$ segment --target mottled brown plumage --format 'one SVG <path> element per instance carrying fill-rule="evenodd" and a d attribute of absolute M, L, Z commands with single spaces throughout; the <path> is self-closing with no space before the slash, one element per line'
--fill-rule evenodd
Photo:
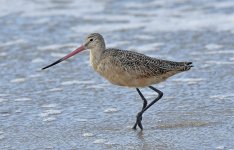
<path fill-rule="evenodd" d="M 189 70 L 191 67 L 191 62 L 175 62 L 153 58 L 136 52 L 123 50 L 113 49 L 105 49 L 101 55 L 100 61 L 96 65 L 92 63 L 95 60 L 90 60 L 93 67 L 98 73 L 114 84 L 122 86 L 135 87 L 143 87 L 158 83 L 177 73 Z"/>
<path fill-rule="evenodd" d="M 147 56 L 136 52 L 116 49 L 112 48 L 106 49 L 104 40 L 102 36 L 97 33 L 93 33 L 88 36 L 85 41 L 87 49 L 90 49 L 90 60 L 91 64 L 96 71 L 105 78 L 112 83 L 116 85 L 131 87 L 142 87 L 149 86 L 161 82 L 174 75 L 181 72 L 189 70 L 192 66 L 191 67 L 191 62 L 176 62 L 158 59 Z"/>
<path fill-rule="evenodd" d="M 95 71 L 112 83 L 116 85 L 131 87 L 135 87 L 137 91 L 141 97 L 143 101 L 143 106 L 141 111 L 137 115 L 136 123 L 134 124 L 133 129 L 135 129 L 138 125 L 143 131 L 143 127 L 141 122 L 143 113 L 163 96 L 163 93 L 159 90 L 151 86 L 153 84 L 159 83 L 176 74 L 185 71 L 189 70 L 192 66 L 192 62 L 177 62 L 153 58 L 136 52 L 116 49 L 112 48 L 106 49 L 104 38 L 100 34 L 96 33 L 92 33 L 86 37 L 84 44 L 71 53 L 51 64 L 41 69 L 45 69 L 57 64 L 86 49 L 90 49 L 90 62 Z M 158 97 L 147 105 L 147 101 L 143 95 L 137 87 L 144 87 L 147 86 L 154 91 L 158 93 Z"/>

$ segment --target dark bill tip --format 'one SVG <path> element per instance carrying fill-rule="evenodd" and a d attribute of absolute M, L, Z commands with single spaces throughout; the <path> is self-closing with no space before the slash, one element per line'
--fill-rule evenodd
<path fill-rule="evenodd" d="M 46 69 L 59 63 L 63 61 L 65 59 L 62 58 L 53 63 L 41 69 L 41 70 L 45 70 Z"/>
<path fill-rule="evenodd" d="M 69 58 L 82 51 L 86 49 L 85 48 L 83 45 L 81 46 L 72 52 L 62 58 L 51 64 L 41 69 L 44 70 L 59 63 Z"/>

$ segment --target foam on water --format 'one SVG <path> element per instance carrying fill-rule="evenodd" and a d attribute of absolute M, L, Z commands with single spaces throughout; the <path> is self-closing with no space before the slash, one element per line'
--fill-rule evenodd
<path fill-rule="evenodd" d="M 0 94 L 0 97 L 10 96 L 8 94 Z"/>
<path fill-rule="evenodd" d="M 11 115 L 11 113 L 9 112 L 0 112 L 0 115 L 4 117 L 7 117 Z"/>
<path fill-rule="evenodd" d="M 54 88 L 47 90 L 50 92 L 54 92 L 63 91 L 63 89 L 61 88 Z"/>
<path fill-rule="evenodd" d="M 206 80 L 203 78 L 178 78 L 176 79 L 172 79 L 172 81 L 177 82 L 187 82 L 189 84 L 195 84 Z"/>
<path fill-rule="evenodd" d="M 25 6 L 24 2 L 16 3 L 19 5 L 18 10 L 23 6 L 21 11 L 23 16 L 45 16 L 64 15 L 80 17 L 87 20 L 93 19 L 111 21 L 118 21 L 118 23 L 112 24 L 110 23 L 108 24 L 84 26 L 80 26 L 73 28 L 80 33 L 83 32 L 104 32 L 118 30 L 123 30 L 136 28 L 143 27 L 145 31 L 153 32 L 154 31 L 168 31 L 191 30 L 197 30 L 210 28 L 214 28 L 218 30 L 234 30 L 233 14 L 209 13 L 204 12 L 200 9 L 194 9 L 190 6 L 183 6 L 187 9 L 184 10 L 183 11 L 183 7 L 166 7 L 169 3 L 168 1 L 164 2 L 160 1 L 146 3 L 148 4 L 126 2 L 124 6 L 126 8 L 143 8 L 148 11 L 144 11 L 136 9 L 126 9 L 125 15 L 111 14 L 106 13 L 102 14 L 96 13 L 95 18 L 93 18 L 93 13 L 101 11 L 105 8 L 104 2 L 88 1 L 81 4 L 81 3 L 74 1 L 72 7 L 68 4 L 65 9 L 47 9 L 55 3 L 47 2 L 43 5 L 36 5 L 32 2 L 28 2 Z M 223 7 L 227 7 L 231 2 L 225 2 L 221 3 L 215 2 L 204 3 L 209 7 L 217 7 L 221 5 Z M 7 7 L 2 7 L 1 13 L 6 13 L 9 11 L 16 11 Z M 151 10 L 153 9 L 146 9 L 153 6 L 157 7 L 162 6 L 163 8 Z M 95 8 L 94 10 L 90 9 L 85 9 L 86 7 L 91 8 Z M 76 10 L 75 4 L 80 9 Z M 45 18 L 42 22 L 48 22 Z M 39 23 L 42 18 L 38 17 Z M 185 10 L 189 11 L 185 14 Z M 141 16 L 137 16 L 137 14 L 141 14 Z"/>
<path fill-rule="evenodd" d="M 116 145 L 118 144 L 114 143 L 108 141 L 103 144 L 110 146 Z"/>
<path fill-rule="evenodd" d="M 219 95 L 213 95 L 208 98 L 213 99 L 218 99 L 222 100 L 232 98 L 234 98 L 234 94 L 221 94 Z"/>
<path fill-rule="evenodd" d="M 40 63 L 46 61 L 44 59 L 40 58 L 36 58 L 31 61 L 33 63 Z"/>
<path fill-rule="evenodd" d="M 8 101 L 6 99 L 0 98 L 0 103 L 5 102 L 3 101 Z"/>
<path fill-rule="evenodd" d="M 43 109 L 43 112 L 38 115 L 42 117 L 44 122 L 50 122 L 56 120 L 58 115 L 62 114 L 63 111 L 57 108 L 58 106 L 59 105 L 55 103 L 52 103 L 48 104 L 44 104 L 40 107 Z"/>
<path fill-rule="evenodd" d="M 108 108 L 103 111 L 106 113 L 112 113 L 120 111 L 116 108 L 114 107 L 112 108 Z"/>
<path fill-rule="evenodd" d="M 33 99 L 26 97 L 21 97 L 23 98 L 18 98 L 13 101 L 21 102 L 22 100 L 22 102 L 27 101 L 31 101 Z"/>
<path fill-rule="evenodd" d="M 187 13 L 184 13 L 184 11 L 172 9 L 170 7 L 170 11 L 165 9 L 166 10 L 157 10 L 146 12 L 145 13 L 145 14 L 150 15 L 158 15 L 156 19 L 152 17 L 148 17 L 148 18 L 152 18 L 147 22 L 147 28 L 144 29 L 145 32 L 150 32 L 150 33 L 158 31 L 183 31 L 190 30 L 194 31 L 207 29 L 208 28 L 212 28 L 218 31 L 233 31 L 234 29 L 234 22 L 232 18 L 234 17 L 234 14 L 229 14 L 229 15 L 218 13 L 205 13 L 199 10 L 199 9 L 195 11 Z M 177 16 L 173 15 L 173 14 L 177 14 Z M 180 17 L 176 17 L 178 16 L 182 16 Z M 167 13 L 170 12 L 170 14 Z"/>
<path fill-rule="evenodd" d="M 106 142 L 106 140 L 104 139 L 96 139 L 93 143 L 97 144 L 101 144 Z"/>
<path fill-rule="evenodd" d="M 27 43 L 27 41 L 23 39 L 18 39 L 14 41 L 9 41 L 4 43 L 0 43 L 0 47 L 13 46 L 11 45 L 23 44 Z"/>
<path fill-rule="evenodd" d="M 79 122 L 87 122 L 88 120 L 89 119 L 80 118 L 75 119 Z"/>
<path fill-rule="evenodd" d="M 15 109 L 15 113 L 21 113 L 23 111 L 21 109 L 17 109 L 16 111 Z"/>
<path fill-rule="evenodd" d="M 0 58 L 1 57 L 7 56 L 7 53 L 5 52 L 1 52 L 0 54 Z"/>
<path fill-rule="evenodd" d="M 204 47 L 209 50 L 219 49 L 223 47 L 223 45 L 222 45 L 211 43 L 212 44 L 208 44 Z"/>
<path fill-rule="evenodd" d="M 32 1 L 26 3 L 23 1 L 17 3 L 18 7 L 17 11 L 18 9 L 22 13 L 21 16 L 26 17 L 41 17 L 56 16 L 61 15 L 66 16 L 83 17 L 81 16 L 87 14 L 92 13 L 96 13 L 103 10 L 105 8 L 102 2 L 98 2 L 94 0 L 89 0 L 91 1 L 83 1 L 81 4 L 80 1 L 72 1 L 72 5 L 69 5 L 63 6 L 67 8 L 66 9 L 57 9 L 53 6 L 55 5 L 59 5 L 59 3 L 50 1 L 47 1 L 43 2 L 43 5 L 37 5 L 33 2 L 30 2 Z M 10 9 L 11 12 L 15 12 L 15 10 L 14 9 Z M 5 11 L 0 11 L 0 17 L 2 12 L 3 14 L 4 12 Z M 8 4 L 7 6 L 11 5 L 12 4 Z M 62 6 L 58 7 L 60 8 Z M 55 9 L 50 9 L 53 8 Z M 68 9 L 69 11 L 66 10 Z"/>
<path fill-rule="evenodd" d="M 62 113 L 62 111 L 60 110 L 48 109 L 50 110 L 44 110 L 43 113 L 42 113 L 38 115 L 42 117 L 44 122 L 48 122 L 56 120 L 58 118 L 56 116 Z M 54 108 L 52 107 L 45 107 L 48 108 Z"/>
<path fill-rule="evenodd" d="M 46 117 L 42 120 L 45 122 L 49 122 L 54 121 L 58 118 L 54 117 Z"/>
<path fill-rule="evenodd" d="M 40 74 L 32 74 L 27 77 L 31 78 L 37 78 L 43 76 Z"/>
<path fill-rule="evenodd" d="M 86 80 L 82 81 L 76 80 L 72 80 L 70 81 L 66 81 L 61 83 L 61 85 L 69 85 L 80 84 L 81 85 L 92 84 L 95 82 L 91 80 L 88 80 L 84 81 Z"/>
<path fill-rule="evenodd" d="M 26 80 L 26 78 L 17 78 L 10 81 L 12 83 L 19 83 L 27 81 Z"/>
<path fill-rule="evenodd" d="M 108 84 L 103 83 L 103 84 L 90 85 L 89 88 L 94 88 L 95 89 L 99 88 L 102 89 L 107 87 L 108 86 L 110 85 Z"/>
<path fill-rule="evenodd" d="M 224 150 L 225 148 L 225 146 L 221 145 L 223 146 L 218 146 L 217 145 L 216 150 Z"/>
<path fill-rule="evenodd" d="M 86 137 L 93 137 L 95 135 L 93 133 L 87 132 L 88 133 L 83 133 L 83 136 Z"/>
<path fill-rule="evenodd" d="M 50 109 L 46 110 L 44 110 L 44 113 L 48 115 L 57 115 L 62 113 L 62 110 Z"/>
<path fill-rule="evenodd" d="M 53 103 L 51 104 L 45 104 L 40 107 L 47 108 L 52 108 L 57 107 L 57 104 Z"/>
<path fill-rule="evenodd" d="M 44 117 L 48 117 L 50 115 L 47 113 L 42 113 L 40 114 L 39 115 L 39 116 Z"/>
<path fill-rule="evenodd" d="M 207 64 L 220 65 L 230 65 L 234 64 L 234 62 L 226 61 L 206 61 Z"/>

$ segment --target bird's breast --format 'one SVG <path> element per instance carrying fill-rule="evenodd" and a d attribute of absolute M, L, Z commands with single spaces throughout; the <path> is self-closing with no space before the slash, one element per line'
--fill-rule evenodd
<path fill-rule="evenodd" d="M 132 87 L 143 87 L 151 85 L 154 81 L 155 83 L 155 78 L 151 78 L 147 77 L 138 78 L 134 72 L 135 71 L 126 70 L 121 66 L 111 64 L 107 63 L 102 63 L 95 65 L 94 63 L 93 67 L 96 72 L 97 72 L 106 79 L 113 84 L 121 86 Z"/>

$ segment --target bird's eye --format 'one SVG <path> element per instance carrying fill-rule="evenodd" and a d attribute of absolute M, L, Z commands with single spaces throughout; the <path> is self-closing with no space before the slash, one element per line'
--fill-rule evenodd
<path fill-rule="evenodd" d="M 93 39 L 90 39 L 90 41 L 93 41 Z"/>

